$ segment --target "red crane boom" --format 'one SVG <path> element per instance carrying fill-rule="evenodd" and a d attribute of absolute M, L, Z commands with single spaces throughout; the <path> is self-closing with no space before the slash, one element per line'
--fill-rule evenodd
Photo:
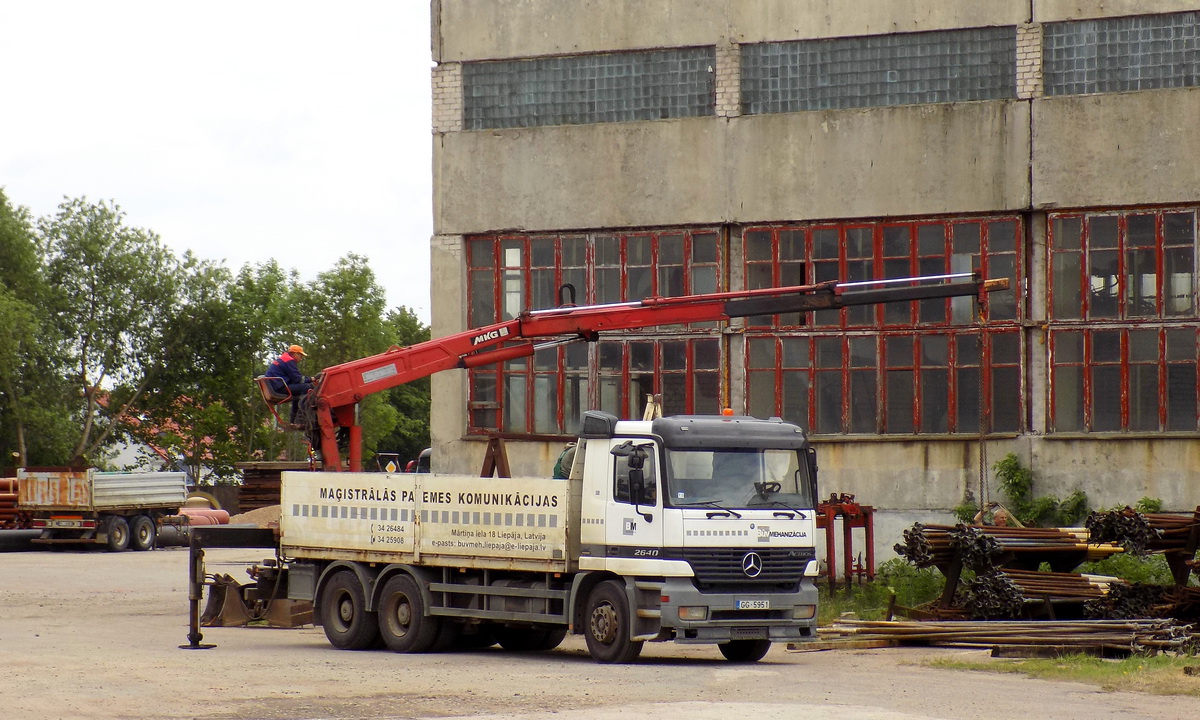
<path fill-rule="evenodd" d="M 326 368 L 319 374 L 316 386 L 309 397 L 309 441 L 319 450 L 323 469 L 331 472 L 343 469 L 337 440 L 338 428 L 348 429 L 348 463 L 350 471 L 361 471 L 361 429 L 357 422 L 357 404 L 366 396 L 446 370 L 492 364 L 533 355 L 536 349 L 578 340 L 595 341 L 602 332 L 697 322 L 728 320 L 732 318 L 841 308 L 849 306 L 975 295 L 980 301 L 985 293 L 1008 288 L 1008 279 L 984 280 L 978 273 L 851 283 L 829 283 L 674 297 L 650 297 L 641 301 L 591 306 L 570 306 L 522 312 L 517 318 L 405 347 L 394 346 L 385 352 Z M 536 345 L 531 338 L 554 338 Z"/>

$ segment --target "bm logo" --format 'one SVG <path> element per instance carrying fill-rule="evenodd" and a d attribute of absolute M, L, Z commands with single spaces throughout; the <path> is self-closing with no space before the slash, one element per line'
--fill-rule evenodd
<path fill-rule="evenodd" d="M 500 328 L 475 336 L 472 340 L 472 344 L 476 345 L 500 339 L 509 335 L 509 328 Z"/>

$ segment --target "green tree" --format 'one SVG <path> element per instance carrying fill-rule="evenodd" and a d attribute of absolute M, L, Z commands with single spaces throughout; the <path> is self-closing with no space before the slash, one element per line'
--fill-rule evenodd
<path fill-rule="evenodd" d="M 50 290 L 46 282 L 31 219 L 26 209 L 12 206 L 4 192 L 0 189 L 0 448 L 4 448 L 0 464 L 39 465 L 60 464 L 66 459 L 68 431 L 73 425 L 63 402 L 65 388 L 61 378 L 61 358 L 55 352 L 59 337 L 54 331 L 47 308 Z"/>
<path fill-rule="evenodd" d="M 402 460 L 416 458 L 420 451 L 430 445 L 430 413 L 431 401 L 430 378 L 426 377 L 391 389 L 387 394 L 388 403 L 397 411 L 397 421 L 393 431 L 379 440 L 376 446 L 378 450 L 398 453 Z M 429 326 L 422 324 L 411 309 L 402 306 L 388 314 L 386 324 L 391 334 L 393 345 L 408 346 L 429 340 L 431 334 Z"/>
<path fill-rule="evenodd" d="M 303 331 L 298 330 L 292 337 L 306 337 L 303 343 L 308 354 L 306 374 L 315 374 L 319 369 L 384 352 L 393 343 L 383 317 L 387 299 L 366 258 L 351 253 L 340 259 L 332 269 L 321 273 L 298 293 L 297 311 L 304 322 Z M 362 428 L 364 461 L 370 460 L 381 438 L 391 433 L 399 419 L 397 412 L 381 394 L 367 396 L 359 405 L 359 422 Z"/>
<path fill-rule="evenodd" d="M 164 359 L 182 338 L 174 329 L 181 317 L 180 288 L 185 276 L 179 262 L 152 231 L 126 226 L 124 212 L 115 204 L 77 198 L 64 201 L 54 216 L 39 219 L 38 226 L 48 285 L 58 290 L 49 306 L 55 317 L 69 371 L 68 379 L 77 391 L 74 412 L 78 419 L 78 436 L 71 454 L 72 463 L 85 461 L 112 441 L 124 418 L 156 380 L 164 365 Z"/>

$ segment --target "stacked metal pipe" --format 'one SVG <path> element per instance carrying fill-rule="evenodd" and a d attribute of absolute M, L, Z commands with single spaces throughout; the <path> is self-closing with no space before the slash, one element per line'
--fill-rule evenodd
<path fill-rule="evenodd" d="M 895 552 L 919 567 L 945 566 L 956 560 L 961 560 L 964 566 L 981 573 L 995 568 L 1004 556 L 1011 553 L 1026 561 L 1036 560 L 1038 555 L 1068 552 L 1079 552 L 1082 560 L 1098 559 L 1122 550 L 1115 544 L 1097 545 L 1088 543 L 1087 530 L 1071 528 L 1024 528 L 972 525 L 926 525 L 917 523 L 903 533 L 904 543 L 894 545 Z"/>
<path fill-rule="evenodd" d="M 8 528 L 15 527 L 18 519 L 17 506 L 18 495 L 17 482 L 16 478 L 0 478 L 0 528 Z"/>
<path fill-rule="evenodd" d="M 1156 552 L 1175 552 L 1185 550 L 1194 528 L 1200 524 L 1200 510 L 1192 513 L 1141 513 L 1128 507 L 1117 510 L 1091 513 L 1085 523 L 1092 542 L 1111 542 L 1121 545 L 1127 552 L 1140 555 Z"/>
<path fill-rule="evenodd" d="M 1133 584 L 1114 585 L 1105 596 L 1087 602 L 1084 606 L 1085 616 L 1092 618 L 1125 619 L 1136 618 L 1169 617 L 1167 599 L 1173 588 L 1169 586 L 1138 583 Z"/>
<path fill-rule="evenodd" d="M 822 635 L 860 640 L 890 640 L 900 644 L 945 645 L 972 647 L 990 647 L 1000 645 L 1045 646 L 1107 649 L 1126 652 L 1186 651 L 1200 642 L 1200 635 L 1193 634 L 1191 626 L 1164 619 L 1123 620 L 1047 621 L 866 621 L 843 619 L 822 631 Z"/>
<path fill-rule="evenodd" d="M 1055 606 L 1070 605 L 1082 607 L 1089 602 L 1103 600 L 1113 589 L 1127 585 L 1124 581 L 1114 577 L 1082 574 L 1005 569 L 978 575 L 967 587 L 964 597 L 964 605 L 976 619 L 1019 617 L 1026 609 L 1037 611 L 1048 603 Z M 1094 615 L 1093 617 L 1130 617 L 1122 615 Z"/>

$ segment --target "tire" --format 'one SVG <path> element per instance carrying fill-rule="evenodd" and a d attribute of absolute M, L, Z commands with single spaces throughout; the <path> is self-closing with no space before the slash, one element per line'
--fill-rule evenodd
<path fill-rule="evenodd" d="M 451 651 L 455 649 L 462 631 L 462 624 L 445 618 L 437 617 L 425 617 L 425 621 L 434 620 L 438 626 L 438 632 L 430 648 L 430 652 L 438 653 Z"/>
<path fill-rule="evenodd" d="M 332 576 L 327 582 L 321 593 L 320 614 L 325 634 L 331 645 L 341 650 L 362 650 L 372 647 L 379 635 L 379 626 L 376 613 L 367 611 L 363 589 L 354 572 L 342 571 Z"/>
<path fill-rule="evenodd" d="M 546 630 L 544 639 L 537 650 L 546 651 L 554 650 L 564 641 L 567 634 L 567 628 L 564 626 Z"/>
<path fill-rule="evenodd" d="M 441 621 L 437 618 L 426 616 L 424 604 L 418 585 L 412 576 L 402 574 L 389 579 L 383 589 L 379 605 L 379 629 L 385 643 L 392 651 L 402 653 L 421 653 L 430 651 L 438 639 Z"/>
<path fill-rule="evenodd" d="M 566 634 L 566 627 L 520 627 L 498 626 L 495 631 L 496 641 L 506 650 L 516 652 L 528 652 L 552 650 L 560 645 Z"/>
<path fill-rule="evenodd" d="M 125 550 L 129 547 L 131 536 L 129 525 L 123 516 L 111 516 L 106 523 L 106 533 L 107 537 L 106 548 L 109 552 L 120 552 Z"/>
<path fill-rule="evenodd" d="M 719 644 L 718 647 L 722 655 L 731 662 L 746 663 L 756 662 L 766 655 L 772 644 L 770 640 L 758 639 L 756 640 L 735 640 Z"/>
<path fill-rule="evenodd" d="M 457 649 L 466 651 L 487 649 L 491 647 L 497 643 L 493 627 L 487 624 L 481 624 L 472 632 L 464 632 L 459 635 L 456 645 Z"/>
<path fill-rule="evenodd" d="M 130 546 L 133 550 L 140 551 L 150 550 L 155 546 L 157 538 L 157 528 L 155 522 L 149 517 L 145 515 L 139 515 L 132 520 L 130 531 L 131 531 Z"/>
<path fill-rule="evenodd" d="M 633 662 L 642 650 L 643 642 L 630 640 L 630 612 L 623 585 L 615 581 L 609 580 L 598 584 L 589 594 L 584 617 L 586 642 L 591 657 L 598 662 L 607 664 Z"/>

